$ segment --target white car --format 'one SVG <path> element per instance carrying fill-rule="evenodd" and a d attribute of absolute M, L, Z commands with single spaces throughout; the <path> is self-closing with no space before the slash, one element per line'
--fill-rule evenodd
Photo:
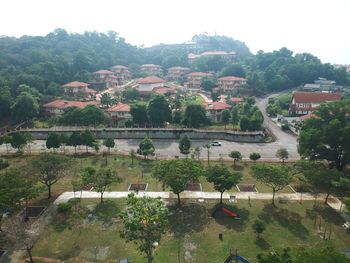
<path fill-rule="evenodd" d="M 211 146 L 221 146 L 221 142 L 217 141 L 213 141 L 212 143 L 211 141 Z"/>

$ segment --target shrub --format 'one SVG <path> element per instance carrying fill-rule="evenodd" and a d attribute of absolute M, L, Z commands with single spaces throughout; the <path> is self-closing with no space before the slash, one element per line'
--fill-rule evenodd
<path fill-rule="evenodd" d="M 8 161 L 4 159 L 0 158 L 0 170 L 7 168 L 9 165 Z"/>
<path fill-rule="evenodd" d="M 70 203 L 60 203 L 58 206 L 57 210 L 59 213 L 63 213 L 65 214 L 71 211 L 72 207 L 72 204 Z"/>

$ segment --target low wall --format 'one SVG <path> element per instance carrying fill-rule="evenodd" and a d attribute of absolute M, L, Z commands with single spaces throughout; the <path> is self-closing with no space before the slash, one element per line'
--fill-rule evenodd
<path fill-rule="evenodd" d="M 89 128 L 90 131 L 94 133 L 97 139 L 113 138 L 118 139 L 142 139 L 147 136 L 153 139 L 178 139 L 182 136 L 187 135 L 192 139 L 213 140 L 223 140 L 241 142 L 264 142 L 264 136 L 263 132 L 241 132 L 229 131 L 209 130 L 189 129 L 145 128 Z M 59 128 L 55 128 L 45 129 L 23 129 L 19 131 L 31 133 L 35 139 L 41 140 L 45 140 L 50 132 L 55 132 L 68 135 L 75 131 L 82 131 L 86 129 L 82 128 Z"/>

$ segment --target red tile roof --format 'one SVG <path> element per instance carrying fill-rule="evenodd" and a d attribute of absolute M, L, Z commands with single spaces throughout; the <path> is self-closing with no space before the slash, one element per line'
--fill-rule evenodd
<path fill-rule="evenodd" d="M 214 101 L 216 102 L 209 102 L 204 104 L 205 108 L 205 110 L 217 110 L 215 111 L 221 110 L 230 109 L 232 106 L 222 102 Z"/>
<path fill-rule="evenodd" d="M 209 76 L 213 75 L 211 73 L 197 72 L 191 72 L 193 73 L 189 73 L 187 76 L 193 77 L 192 76 L 196 77 L 196 76 L 200 77 Z"/>
<path fill-rule="evenodd" d="M 110 75 L 115 74 L 111 71 L 107 70 L 99 70 L 93 73 L 95 74 L 106 75 Z"/>
<path fill-rule="evenodd" d="M 55 100 L 43 105 L 44 108 L 48 108 L 63 109 L 71 107 L 84 108 L 89 105 L 96 105 L 100 104 L 96 101 L 90 101 L 86 102 L 76 101 L 58 100 Z"/>
<path fill-rule="evenodd" d="M 154 76 L 150 76 L 148 77 L 143 78 L 138 81 L 139 84 L 150 84 L 159 83 L 163 83 L 166 81 L 158 77 Z"/>
<path fill-rule="evenodd" d="M 311 118 L 318 118 L 318 116 L 312 113 L 309 113 L 309 114 L 299 117 L 301 121 L 304 121 Z"/>
<path fill-rule="evenodd" d="M 106 110 L 109 112 L 130 112 L 130 106 L 128 104 L 118 103 L 118 104 Z"/>
<path fill-rule="evenodd" d="M 63 87 L 70 88 L 84 88 L 89 86 L 89 84 L 82 82 L 76 81 L 74 81 L 63 85 Z"/>
<path fill-rule="evenodd" d="M 244 81 L 247 79 L 243 78 L 234 76 L 224 76 L 226 77 L 222 77 L 217 80 L 219 81 Z"/>
<path fill-rule="evenodd" d="M 233 97 L 229 99 L 233 102 L 240 103 L 238 102 L 243 102 L 244 100 L 244 98 L 234 97 Z"/>
<path fill-rule="evenodd" d="M 141 65 L 141 68 L 146 67 L 147 68 L 148 67 L 153 68 L 151 67 L 161 68 L 161 66 L 160 65 L 150 64 L 145 64 Z"/>
<path fill-rule="evenodd" d="M 295 99 L 295 103 L 318 103 L 336 101 L 340 101 L 341 99 L 341 93 L 332 93 L 312 92 L 295 92 L 293 95 L 294 101 Z"/>
<path fill-rule="evenodd" d="M 111 68 L 113 69 L 128 69 L 128 67 L 121 65 L 116 65 Z"/>
<path fill-rule="evenodd" d="M 173 94 L 175 93 L 175 89 L 174 88 L 164 87 L 156 87 L 151 90 L 155 93 L 160 94 Z"/>
<path fill-rule="evenodd" d="M 89 94 L 93 94 L 97 93 L 97 91 L 89 88 L 88 88 L 83 92 Z"/>

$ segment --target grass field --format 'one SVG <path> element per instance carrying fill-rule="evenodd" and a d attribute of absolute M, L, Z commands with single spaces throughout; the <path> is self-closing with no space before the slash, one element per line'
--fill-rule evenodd
<path fill-rule="evenodd" d="M 71 181 L 80 179 L 80 172 L 84 167 L 93 166 L 97 168 L 108 166 L 116 170 L 119 176 L 123 179 L 121 183 L 112 185 L 107 191 L 127 191 L 130 183 L 144 182 L 149 184 L 147 191 L 157 191 L 170 190 L 168 189 L 163 189 L 161 183 L 151 176 L 152 169 L 156 162 L 157 161 L 143 160 L 134 160 L 134 165 L 131 164 L 131 158 L 124 156 L 120 156 L 112 155 L 107 157 L 107 166 L 106 164 L 106 158 L 100 155 L 90 155 L 92 156 L 78 157 L 70 157 L 70 161 L 66 165 L 69 166 L 69 170 L 68 174 L 53 185 L 53 195 L 56 196 L 66 191 L 72 191 Z M 220 164 L 226 165 L 230 170 L 242 172 L 243 176 L 241 183 L 244 184 L 255 184 L 258 192 L 271 192 L 271 189 L 265 185 L 255 180 L 250 173 L 250 168 L 253 163 L 249 162 L 239 162 L 234 169 L 233 162 L 225 162 L 223 163 L 211 161 L 211 165 Z M 34 156 L 10 157 L 9 161 L 11 165 L 18 167 L 22 170 L 28 170 L 27 164 Z M 207 182 L 203 176 L 198 179 L 202 186 L 202 191 L 215 191 L 212 184 Z M 288 186 L 279 192 L 286 193 L 292 193 L 292 190 Z M 236 192 L 238 188 L 233 188 L 230 192 Z M 203 166 L 207 165 L 205 161 L 203 161 Z"/>
<path fill-rule="evenodd" d="M 186 203 L 180 208 L 170 205 L 170 229 L 167 234 L 163 236 L 160 245 L 155 252 L 154 263 L 177 263 L 180 256 L 181 262 L 223 262 L 229 253 L 230 248 L 237 249 L 240 255 L 254 262 L 258 253 L 281 249 L 285 247 L 317 247 L 327 244 L 333 245 L 339 250 L 345 249 L 350 243 L 350 236 L 341 226 L 342 220 L 332 209 L 319 203 L 317 208 L 313 208 L 313 202 L 304 202 L 300 204 L 296 202 L 286 203 L 278 203 L 276 208 L 272 207 L 268 201 L 253 200 L 249 205 L 247 201 L 240 201 L 234 205 L 228 204 L 230 209 L 241 216 L 240 221 L 227 217 L 213 219 L 210 216 L 216 204 L 212 203 Z M 126 200 L 108 201 L 102 206 L 96 205 L 98 200 L 84 200 L 79 207 L 66 216 L 60 214 L 54 215 L 55 220 L 47 227 L 32 251 L 35 256 L 59 259 L 65 262 L 80 262 L 84 259 L 94 263 L 95 258 L 99 262 L 114 262 L 118 259 L 126 257 L 132 258 L 132 263 L 145 262 L 144 256 L 137 252 L 135 244 L 126 242 L 119 237 L 122 226 L 117 214 L 123 209 Z M 258 218 L 265 222 L 267 227 L 261 238 L 258 241 L 252 229 L 252 222 Z M 323 234 L 325 227 L 327 228 L 326 237 L 328 237 L 331 228 L 331 240 L 323 240 Z M 223 233 L 223 241 L 218 238 L 219 233 Z"/>

